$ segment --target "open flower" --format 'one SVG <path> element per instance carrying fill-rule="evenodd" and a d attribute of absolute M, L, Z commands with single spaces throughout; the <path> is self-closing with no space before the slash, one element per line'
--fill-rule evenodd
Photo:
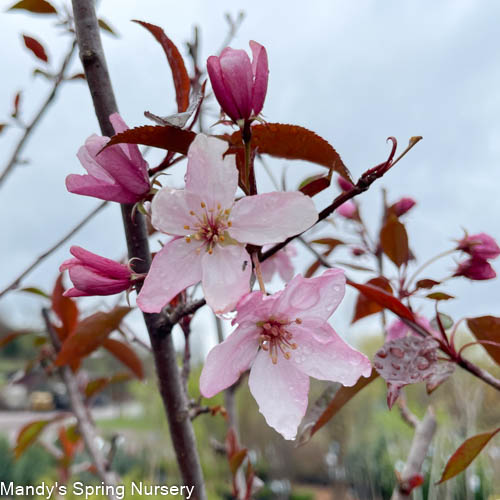
<path fill-rule="evenodd" d="M 294 439 L 308 404 L 309 377 L 339 382 L 347 386 L 353 386 L 361 376 L 370 376 L 371 364 L 367 357 L 351 347 L 340 338 L 328 323 L 328 319 L 339 305 L 345 293 L 345 276 L 341 269 L 330 269 L 318 277 L 310 279 L 297 275 L 284 290 L 269 296 L 257 291 L 244 296 L 236 307 L 237 315 L 233 322 L 238 324 L 236 330 L 223 342 L 211 350 L 204 365 L 200 380 L 200 391 L 206 397 L 211 397 L 235 383 L 243 372 L 250 369 L 249 388 L 267 422 L 287 439 Z"/>
<path fill-rule="evenodd" d="M 68 269 L 70 278 L 75 288 L 68 289 L 63 295 L 71 297 L 102 295 L 113 295 L 129 289 L 133 285 L 134 281 L 131 270 L 124 265 L 110 259 L 102 257 L 77 246 L 71 246 L 70 251 L 75 258 L 64 261 L 59 268 L 61 272 Z"/>
<path fill-rule="evenodd" d="M 152 225 L 160 231 L 177 237 L 165 245 L 156 255 L 137 300 L 139 306 L 143 312 L 158 312 L 182 290 L 201 281 L 207 303 L 217 314 L 232 310 L 242 295 L 248 292 L 252 265 L 244 244 L 263 245 L 280 242 L 307 229 L 316 222 L 318 215 L 311 199 L 299 192 L 275 192 L 245 197 L 235 203 L 234 198 L 237 189 L 238 175 L 234 155 L 223 156 L 227 149 L 227 143 L 199 133 L 189 148 L 185 190 L 177 190 L 166 187 L 159 191 L 152 201 Z"/>
<path fill-rule="evenodd" d="M 261 269 L 263 280 L 267 282 L 271 281 L 275 273 L 278 273 L 281 278 L 286 282 L 290 281 L 294 275 L 294 267 L 291 258 L 297 256 L 297 249 L 291 244 L 288 245 L 261 263 Z M 271 245 L 263 247 L 262 251 L 265 252 L 273 246 Z"/>
<path fill-rule="evenodd" d="M 222 109 L 233 121 L 246 120 L 259 114 L 262 110 L 267 90 L 268 80 L 268 61 L 266 49 L 261 45 L 253 41 L 249 41 L 253 56 L 252 63 L 244 50 L 236 50 L 229 47 L 225 48 L 219 56 L 210 56 L 207 61 L 207 68 L 214 93 Z"/>
<path fill-rule="evenodd" d="M 486 233 L 481 233 L 467 236 L 460 240 L 457 248 L 469 254 L 470 256 L 482 259 L 496 259 L 500 254 L 500 248 L 494 239 Z"/>
<path fill-rule="evenodd" d="M 66 179 L 66 186 L 69 192 L 94 197 L 105 200 L 121 203 L 135 203 L 143 199 L 150 192 L 150 184 L 147 171 L 148 167 L 147 163 L 142 157 L 137 145 L 133 144 L 124 144 L 114 145 L 104 150 L 101 149 L 110 141 L 108 137 L 99 136 L 94 134 L 87 139 L 84 146 L 80 148 L 77 154 L 79 160 L 89 174 L 83 175 L 70 174 Z M 118 113 L 113 113 L 109 119 L 114 128 L 116 133 L 124 132 L 128 127 Z"/>

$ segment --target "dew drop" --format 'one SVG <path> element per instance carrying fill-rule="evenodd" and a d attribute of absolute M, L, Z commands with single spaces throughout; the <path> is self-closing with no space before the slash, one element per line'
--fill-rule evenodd
<path fill-rule="evenodd" d="M 390 347 L 390 353 L 394 356 L 401 359 L 404 357 L 404 351 L 401 349 L 397 347 Z"/>
<path fill-rule="evenodd" d="M 382 358 L 386 358 L 387 356 L 387 352 L 383 349 L 381 349 L 377 354 L 378 357 Z"/>

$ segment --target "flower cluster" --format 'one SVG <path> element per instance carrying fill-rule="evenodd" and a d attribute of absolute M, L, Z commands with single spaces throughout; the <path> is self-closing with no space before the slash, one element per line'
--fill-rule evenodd
<path fill-rule="evenodd" d="M 465 236 L 458 244 L 457 249 L 462 251 L 470 256 L 469 258 L 460 264 L 454 274 L 454 276 L 462 276 L 472 280 L 484 280 L 491 279 L 496 277 L 496 273 L 488 261 L 497 258 L 500 254 L 500 248 L 492 237 L 484 233 Z"/>

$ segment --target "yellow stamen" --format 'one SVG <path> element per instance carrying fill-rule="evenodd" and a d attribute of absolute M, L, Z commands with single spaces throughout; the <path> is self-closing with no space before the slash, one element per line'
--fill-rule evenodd
<path fill-rule="evenodd" d="M 203 202 L 201 202 L 200 206 L 201 204 L 201 208 L 206 208 L 206 204 Z"/>
<path fill-rule="evenodd" d="M 185 236 L 185 240 L 188 244 L 189 243 L 191 242 L 191 238 L 187 236 L 186 238 Z"/>
<path fill-rule="evenodd" d="M 232 226 L 232 222 L 230 221 L 229 220 L 227 224 L 229 228 L 230 227 Z"/>
<path fill-rule="evenodd" d="M 184 229 L 187 230 L 191 229 L 190 228 L 190 226 L 188 225 L 184 225 Z"/>

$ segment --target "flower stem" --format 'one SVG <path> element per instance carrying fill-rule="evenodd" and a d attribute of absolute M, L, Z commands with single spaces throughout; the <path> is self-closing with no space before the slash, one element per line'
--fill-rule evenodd
<path fill-rule="evenodd" d="M 261 270 L 260 263 L 257 252 L 253 252 L 255 253 L 252 253 L 252 258 L 254 265 L 254 267 L 257 278 L 261 292 L 266 293 L 266 291 L 263 279 Z"/>
<path fill-rule="evenodd" d="M 243 183 L 247 189 L 249 194 L 252 195 L 256 194 L 256 188 L 254 178 L 252 181 L 252 170 L 251 147 L 251 132 L 250 121 L 246 120 L 243 127 L 242 132 L 242 139 L 244 143 L 245 151 L 245 156 L 243 178 Z"/>

